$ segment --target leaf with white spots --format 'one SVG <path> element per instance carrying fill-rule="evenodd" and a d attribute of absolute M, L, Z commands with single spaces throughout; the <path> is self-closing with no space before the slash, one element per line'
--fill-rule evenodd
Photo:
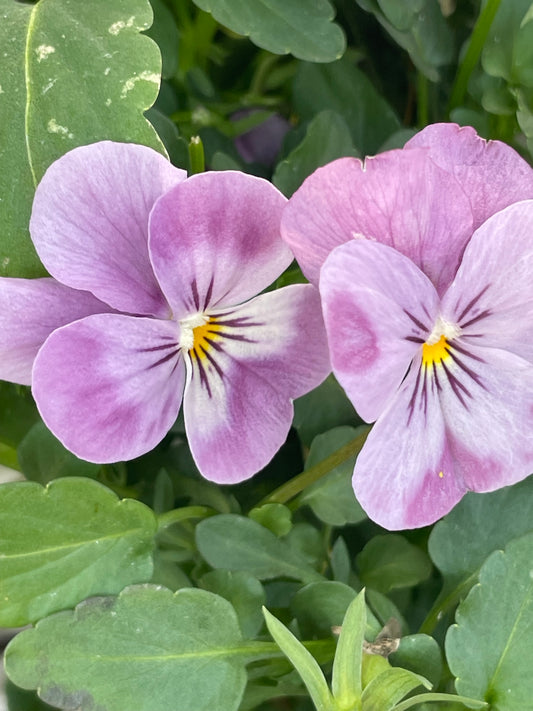
<path fill-rule="evenodd" d="M 229 602 L 210 592 L 189 588 L 174 593 L 164 588 L 147 585 L 127 588 L 117 597 L 92 598 L 79 605 L 74 611 L 61 612 L 39 622 L 35 628 L 22 632 L 10 643 L 6 652 L 6 672 L 16 685 L 29 689 L 36 689 L 43 700 L 62 709 L 92 711 L 237 711 L 246 681 L 245 664 L 252 658 L 262 658 L 261 643 L 243 643 L 236 614 Z M 265 644 L 271 654 L 271 644 Z"/>
<path fill-rule="evenodd" d="M 88 4 L 75 0 L 41 0 L 35 4 L 20 3 L 15 0 L 0 0 L 0 224 L 0 276 L 38 277 L 44 273 L 29 237 L 28 224 L 35 187 L 49 165 L 70 149 L 104 139 L 145 144 L 164 153 L 161 141 L 142 113 L 154 103 L 159 91 L 161 60 L 157 45 L 142 33 L 152 24 L 152 11 L 148 0 L 92 0 Z"/>
<path fill-rule="evenodd" d="M 16 482 L 0 486 L 0 627 L 13 627 L 33 622 L 51 613 L 74 605 L 90 595 L 117 593 L 128 584 L 150 580 L 153 568 L 152 553 L 156 524 L 154 513 L 142 503 L 128 499 L 121 500 L 109 489 L 90 479 L 71 477 L 53 481 L 45 488 L 35 482 Z"/>

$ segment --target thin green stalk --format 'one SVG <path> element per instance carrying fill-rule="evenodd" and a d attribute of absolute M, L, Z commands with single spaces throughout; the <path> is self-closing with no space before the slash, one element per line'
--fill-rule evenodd
<path fill-rule="evenodd" d="M 487 0 L 486 4 L 479 16 L 470 38 L 469 44 L 458 70 L 452 90 L 449 105 L 449 112 L 462 104 L 466 95 L 469 78 L 478 62 L 491 26 L 495 16 L 500 6 L 501 0 Z"/>
<path fill-rule="evenodd" d="M 461 583 L 449 593 L 442 598 L 439 597 L 429 612 L 421 626 L 418 632 L 430 635 L 432 634 L 439 621 L 445 613 L 453 607 L 465 596 L 477 579 L 478 571 L 477 571 Z"/>
<path fill-rule="evenodd" d="M 258 507 L 268 503 L 285 503 L 303 491 L 310 485 L 323 477 L 340 464 L 359 452 L 363 445 L 370 430 L 370 426 L 366 430 L 331 455 L 314 466 L 294 477 L 276 489 L 255 506 Z"/>
<path fill-rule="evenodd" d="M 193 136 L 190 140 L 189 145 L 190 175 L 201 173 L 205 171 L 205 160 L 203 144 L 199 136 Z"/>
<path fill-rule="evenodd" d="M 418 72 L 417 81 L 417 118 L 419 127 L 423 128 L 429 124 L 429 92 L 428 79 L 420 72 Z"/>
<path fill-rule="evenodd" d="M 203 506 L 189 506 L 168 511 L 161 514 L 157 517 L 158 523 L 158 531 L 159 531 L 173 524 L 196 518 L 206 518 L 216 514 L 218 512 L 209 507 Z"/>

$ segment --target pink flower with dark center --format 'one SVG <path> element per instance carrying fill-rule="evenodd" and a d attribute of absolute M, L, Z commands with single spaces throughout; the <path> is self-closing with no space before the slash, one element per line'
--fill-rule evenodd
<path fill-rule="evenodd" d="M 472 130 L 439 124 L 422 131 L 402 151 L 390 151 L 364 162 L 344 158 L 316 171 L 290 200 L 282 220 L 282 231 L 311 281 L 319 282 L 333 371 L 360 415 L 369 422 L 376 422 L 355 464 L 353 484 L 356 496 L 371 518 L 390 530 L 428 525 L 449 511 L 468 490 L 486 492 L 521 480 L 533 470 L 533 199 L 533 171 L 513 150 L 501 143 L 481 141 Z"/>
<path fill-rule="evenodd" d="M 103 142 L 73 150 L 51 165 L 37 189 L 30 228 L 37 252 L 53 279 L 5 279 L 0 281 L 0 376 L 17 382 L 30 383 L 43 420 L 66 447 L 83 459 L 102 463 L 134 458 L 152 449 L 170 429 L 183 402 L 187 436 L 195 461 L 204 477 L 226 484 L 246 479 L 266 465 L 284 441 L 292 422 L 292 400 L 318 385 L 328 373 L 329 362 L 318 293 L 312 285 L 297 285 L 255 296 L 276 280 L 293 258 L 278 231 L 285 199 L 269 182 L 237 172 L 206 173 L 189 178 L 152 150 L 141 146 Z"/>

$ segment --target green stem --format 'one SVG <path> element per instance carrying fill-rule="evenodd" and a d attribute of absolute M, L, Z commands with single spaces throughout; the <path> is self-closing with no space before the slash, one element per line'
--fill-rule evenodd
<path fill-rule="evenodd" d="M 429 124 L 429 94 L 428 79 L 420 72 L 418 72 L 417 81 L 417 118 L 419 127 L 423 128 Z"/>
<path fill-rule="evenodd" d="M 158 523 L 158 532 L 173 524 L 196 518 L 206 518 L 216 514 L 217 512 L 212 508 L 204 506 L 190 506 L 168 511 L 161 514 L 157 517 Z"/>
<path fill-rule="evenodd" d="M 201 173 L 205 171 L 205 160 L 203 144 L 199 136 L 194 136 L 190 139 L 189 146 L 190 170 L 190 175 Z"/>
<path fill-rule="evenodd" d="M 420 633 L 431 635 L 440 620 L 445 613 L 459 602 L 468 592 L 477 579 L 478 575 L 478 570 L 463 581 L 449 593 L 443 597 L 439 597 L 427 615 L 419 630 Z"/>
<path fill-rule="evenodd" d="M 317 481 L 327 474 L 336 467 L 360 451 L 370 430 L 370 426 L 363 432 L 331 455 L 314 466 L 294 477 L 276 489 L 255 506 L 258 507 L 268 503 L 285 503 L 303 491 L 311 484 Z"/>
<path fill-rule="evenodd" d="M 483 10 L 480 14 L 474 28 L 466 51 L 463 59 L 459 67 L 452 90 L 449 105 L 449 111 L 462 104 L 467 91 L 468 81 L 479 59 L 491 26 L 502 0 L 488 0 Z"/>

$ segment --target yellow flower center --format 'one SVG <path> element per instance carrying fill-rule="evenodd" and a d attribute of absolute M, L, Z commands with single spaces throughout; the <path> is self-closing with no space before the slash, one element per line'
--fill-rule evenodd
<path fill-rule="evenodd" d="M 209 317 L 206 323 L 198 326 L 193 329 L 193 343 L 191 348 L 189 349 L 189 353 L 199 358 L 205 358 L 207 350 L 209 349 L 211 343 L 219 338 L 219 332 L 222 331 L 222 326 L 216 323 L 216 319 Z"/>
<path fill-rule="evenodd" d="M 422 362 L 425 367 L 430 367 L 434 364 L 439 364 L 450 356 L 446 336 L 441 335 L 438 341 L 432 344 L 424 343 L 422 349 Z"/>

